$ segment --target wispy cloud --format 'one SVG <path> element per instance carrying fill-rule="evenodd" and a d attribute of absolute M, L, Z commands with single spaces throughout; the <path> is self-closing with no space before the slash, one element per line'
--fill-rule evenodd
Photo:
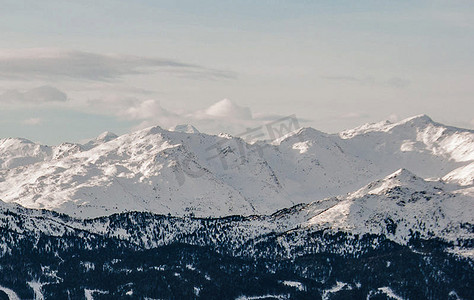
<path fill-rule="evenodd" d="M 353 82 L 363 83 L 374 82 L 374 80 L 372 77 L 368 77 L 360 78 L 352 76 L 322 76 L 323 79 L 334 81 L 338 81 Z"/>
<path fill-rule="evenodd" d="M 403 78 L 397 77 L 393 77 L 386 79 L 376 79 L 372 76 L 361 77 L 349 76 L 322 76 L 322 78 L 326 80 L 342 82 L 351 83 L 355 83 L 363 85 L 370 85 L 387 86 L 395 88 L 404 88 L 410 85 L 411 81 Z"/>
<path fill-rule="evenodd" d="M 4 93 L 0 94 L 0 102 L 6 104 L 19 105 L 23 105 L 40 104 L 50 102 L 64 102 L 68 100 L 67 95 L 62 91 L 54 87 L 50 86 L 41 86 L 36 88 L 35 88 L 24 91 L 14 89 L 5 91 Z"/>
<path fill-rule="evenodd" d="M 42 123 L 44 119 L 38 118 L 34 117 L 36 118 L 29 118 L 22 121 L 22 124 L 26 125 L 30 125 L 30 126 L 34 125 L 38 125 Z"/>
<path fill-rule="evenodd" d="M 355 111 L 351 112 L 350 112 L 340 115 L 339 118 L 342 119 L 364 119 L 369 117 L 369 114 L 365 112 Z"/>
<path fill-rule="evenodd" d="M 398 77 L 393 77 L 384 82 L 388 85 L 397 88 L 404 88 L 410 85 L 412 81 Z"/>
<path fill-rule="evenodd" d="M 98 81 L 112 81 L 127 75 L 147 74 L 161 72 L 196 78 L 218 79 L 223 78 L 235 78 L 235 73 L 177 61 L 169 59 L 144 57 L 118 54 L 103 54 L 71 50 L 44 48 L 0 51 L 0 78 L 14 80 L 28 80 L 37 79 L 41 80 L 62 79 L 74 79 Z"/>

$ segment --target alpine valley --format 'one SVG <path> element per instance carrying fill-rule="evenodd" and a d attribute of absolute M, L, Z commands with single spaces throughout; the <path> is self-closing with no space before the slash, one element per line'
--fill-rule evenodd
<path fill-rule="evenodd" d="M 107 132 L 84 144 L 66 143 L 56 146 L 41 145 L 22 138 L 0 138 L 0 299 L 474 299 L 474 131 L 441 125 L 424 114 L 395 123 L 386 121 L 362 126 L 336 134 L 327 134 L 311 128 L 302 128 L 270 141 L 250 141 L 226 134 L 212 135 L 201 133 L 191 125 L 180 125 L 169 130 L 153 127 L 120 136 Z"/>

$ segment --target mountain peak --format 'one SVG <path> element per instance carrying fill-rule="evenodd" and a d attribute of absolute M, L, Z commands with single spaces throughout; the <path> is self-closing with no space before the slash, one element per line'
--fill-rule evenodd
<path fill-rule="evenodd" d="M 309 140 L 313 140 L 311 141 L 317 140 L 322 137 L 326 137 L 329 135 L 328 134 L 310 127 L 302 127 L 280 137 L 274 141 L 272 143 L 278 145 L 286 142 L 290 142 L 291 143 L 295 141 L 295 139 L 299 140 L 301 142 Z"/>
<path fill-rule="evenodd" d="M 324 136 L 328 135 L 328 134 L 321 131 L 313 128 L 311 127 L 303 127 L 299 129 L 295 132 L 295 134 L 300 135 L 315 135 L 319 136 L 324 135 Z"/>
<path fill-rule="evenodd" d="M 418 178 L 416 175 L 407 169 L 406 168 L 402 168 L 400 169 L 386 177 L 388 179 L 395 179 L 404 180 L 409 179 Z"/>
<path fill-rule="evenodd" d="M 371 132 L 381 132 L 386 131 L 394 126 L 395 125 L 391 122 L 387 120 L 383 121 L 374 123 L 367 123 L 352 129 L 345 130 L 339 133 L 339 136 L 344 139 L 348 139 L 353 137 Z"/>
<path fill-rule="evenodd" d="M 422 125 L 420 126 L 430 124 L 435 122 L 427 115 L 425 114 L 422 114 L 407 118 L 399 122 L 394 124 L 395 126 L 398 125 L 407 124 Z"/>
<path fill-rule="evenodd" d="M 96 138 L 97 141 L 107 142 L 114 139 L 118 137 L 117 135 L 111 132 L 107 131 L 105 131 Z"/>
<path fill-rule="evenodd" d="M 17 144 L 35 144 L 34 142 L 25 138 L 7 138 L 3 139 L 0 139 L 0 140 L 2 143 Z"/>
<path fill-rule="evenodd" d="M 360 197 L 364 195 L 369 194 L 381 195 L 389 193 L 394 189 L 407 188 L 414 191 L 426 191 L 430 190 L 434 187 L 441 189 L 441 183 L 433 182 L 426 182 L 423 178 L 419 177 L 410 171 L 404 168 L 402 168 L 384 178 L 370 183 L 359 190 L 353 193 L 352 193 L 351 197 L 354 198 Z"/>
<path fill-rule="evenodd" d="M 87 150 L 89 150 L 101 144 L 108 142 L 117 138 L 118 136 L 115 134 L 108 131 L 106 131 L 104 132 L 94 139 L 93 139 L 82 145 L 82 149 Z"/>
<path fill-rule="evenodd" d="M 405 186 L 416 189 L 425 189 L 427 182 L 422 178 L 416 175 L 410 171 L 404 168 L 402 168 L 387 176 L 383 179 L 379 181 L 382 185 L 387 187 L 398 186 Z"/>
<path fill-rule="evenodd" d="M 168 131 L 157 125 L 155 126 L 146 128 L 142 130 L 136 132 L 131 134 L 139 133 L 147 135 L 152 135 L 161 134 Z"/>
<path fill-rule="evenodd" d="M 392 123 L 391 121 L 387 120 L 379 122 L 373 123 L 369 123 L 359 126 L 355 128 L 343 131 L 339 133 L 339 137 L 346 139 L 354 137 L 358 135 L 365 134 L 372 132 L 387 132 L 393 130 L 394 128 L 398 128 L 409 125 L 410 127 L 414 127 L 416 128 L 421 127 L 425 127 L 431 124 L 437 124 L 428 115 L 424 114 L 420 114 L 412 117 L 410 117 L 396 123 Z"/>

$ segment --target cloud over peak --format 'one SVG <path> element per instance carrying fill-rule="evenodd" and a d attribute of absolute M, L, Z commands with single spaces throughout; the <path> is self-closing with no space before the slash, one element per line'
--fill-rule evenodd
<path fill-rule="evenodd" d="M 158 100 L 152 99 L 143 100 L 135 99 L 130 99 L 112 98 L 110 99 L 98 99 L 94 101 L 93 106 L 97 108 L 97 111 L 103 111 L 121 118 L 140 123 L 133 129 L 138 129 L 158 125 L 167 128 L 174 128 L 180 124 L 192 124 L 204 132 L 211 133 L 217 133 L 224 132 L 234 134 L 241 133 L 247 129 L 262 125 L 265 119 L 260 117 L 254 117 L 250 108 L 241 106 L 228 99 L 221 100 L 201 110 L 176 112 L 164 108 Z M 272 115 L 271 120 L 279 119 L 283 117 L 279 115 Z M 257 112 L 256 116 L 260 116 Z"/>
<path fill-rule="evenodd" d="M 250 109 L 247 107 L 243 107 L 236 104 L 232 101 L 228 99 L 224 99 L 218 102 L 217 102 L 209 107 L 199 114 L 203 114 L 208 117 L 221 118 L 234 118 L 239 119 L 248 120 L 252 119 L 252 115 Z"/>

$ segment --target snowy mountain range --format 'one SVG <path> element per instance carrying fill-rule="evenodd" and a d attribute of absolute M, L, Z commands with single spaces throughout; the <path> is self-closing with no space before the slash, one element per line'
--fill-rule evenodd
<path fill-rule="evenodd" d="M 0 243 L 1 257 L 14 257 L 19 250 L 46 258 L 48 252 L 62 262 L 62 256 L 85 251 L 105 251 L 111 247 L 125 251 L 158 251 L 172 245 L 183 244 L 194 247 L 206 247 L 235 259 L 293 260 L 304 255 L 336 255 L 346 262 L 365 255 L 388 256 L 387 269 L 397 255 L 393 247 L 407 250 L 413 262 L 430 272 L 430 265 L 421 266 L 427 258 L 440 261 L 439 269 L 444 272 L 460 259 L 472 262 L 474 255 L 474 131 L 446 126 L 435 122 L 424 114 L 397 123 L 383 122 L 365 125 L 336 134 L 327 134 L 311 128 L 302 128 L 273 140 L 251 142 L 227 134 L 211 135 L 201 133 L 190 125 L 180 125 L 169 130 L 153 127 L 120 136 L 107 132 L 84 144 L 64 143 L 57 146 L 39 145 L 24 139 L 0 139 L 0 229 L 3 233 Z M 336 290 L 332 290 L 329 281 L 313 290 L 325 299 L 342 289 L 361 290 L 356 281 L 345 284 L 335 283 Z M 366 283 L 363 298 L 385 293 L 387 299 L 395 298 L 393 290 L 384 288 L 379 281 Z M 449 281 L 437 295 L 453 295 L 450 290 L 467 291 L 469 287 Z M 292 277 L 281 277 L 278 282 L 289 282 L 303 294 L 303 284 Z M 455 255 L 456 259 L 439 259 L 436 248 Z M 57 287 L 50 293 L 56 297 L 63 279 L 50 281 Z M 473 274 L 463 270 L 469 263 L 463 263 L 459 272 L 469 280 Z M 445 275 L 438 275 L 428 280 L 447 280 Z M 29 296 L 28 288 L 18 284 L 19 289 Z M 114 253 L 104 252 L 105 258 L 113 260 Z M 90 291 L 91 285 L 86 282 L 82 287 Z M 414 288 L 408 295 L 413 298 L 416 293 Z M 402 285 L 391 286 L 399 292 Z M 202 252 L 190 249 L 194 256 Z M 343 275 L 334 275 L 338 281 Z M 37 274 L 50 274 L 43 270 Z M 340 268 L 339 263 L 330 268 Z M 311 278 L 301 274 L 299 278 Z"/>
<path fill-rule="evenodd" d="M 233 215 L 271 214 L 277 210 L 300 204 L 342 195 L 358 190 L 372 181 L 380 179 L 402 168 L 406 169 L 425 179 L 449 183 L 451 190 L 462 189 L 468 194 L 473 183 L 474 145 L 474 131 L 445 126 L 432 121 L 429 117 L 421 115 L 395 123 L 384 122 L 366 125 L 336 134 L 328 134 L 309 128 L 303 128 L 275 141 L 248 143 L 240 138 L 222 134 L 218 136 L 204 134 L 189 126 L 179 126 L 172 131 L 154 127 L 118 137 L 111 133 L 105 133 L 84 145 L 69 143 L 53 146 L 39 145 L 24 139 L 0 139 L 0 200 L 30 208 L 55 210 L 79 217 L 97 217 L 125 211 L 144 211 L 181 216 L 191 213 L 200 217 L 215 217 Z"/>

